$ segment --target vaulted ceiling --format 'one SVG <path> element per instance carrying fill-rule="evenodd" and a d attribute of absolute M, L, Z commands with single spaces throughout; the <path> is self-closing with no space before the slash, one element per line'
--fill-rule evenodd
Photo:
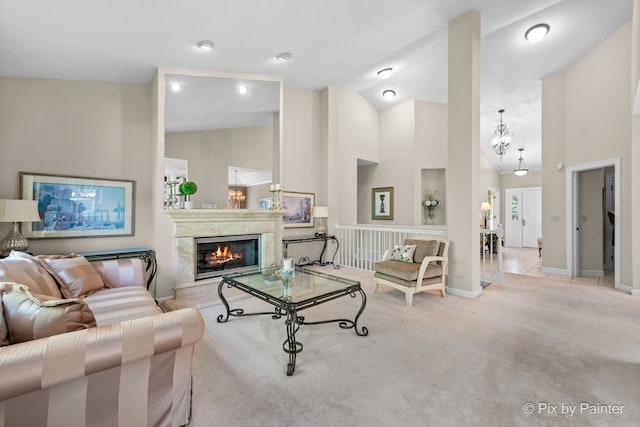
<path fill-rule="evenodd" d="M 81 0 L 40 0 L 26 1 L 0 0 L 0 76 L 149 83 L 157 66 L 167 66 L 283 76 L 286 88 L 321 89 L 331 85 L 360 93 L 379 110 L 413 99 L 447 103 L 447 23 L 471 9 L 481 13 L 481 144 L 498 169 L 509 172 L 517 165 L 517 148 L 525 148 L 524 155 L 530 170 L 540 169 L 541 79 L 568 68 L 631 18 L 632 0 L 289 0 L 186 0 L 181 2 L 161 0 L 115 0 L 100 2 Z M 499 108 L 505 108 L 504 118 L 513 132 L 512 148 L 501 163 L 491 151 L 491 137 L 497 123 Z M 544 22 L 552 27 L 547 38 L 532 45 L 523 38 L 529 26 Z M 215 47 L 209 51 L 199 50 L 194 44 L 203 39 L 213 40 Z M 388 80 L 379 80 L 376 71 L 393 66 L 394 72 Z M 390 102 L 381 97 L 384 89 L 393 89 L 398 96 Z M 282 51 L 292 53 L 289 61 L 279 62 L 273 58 Z"/>

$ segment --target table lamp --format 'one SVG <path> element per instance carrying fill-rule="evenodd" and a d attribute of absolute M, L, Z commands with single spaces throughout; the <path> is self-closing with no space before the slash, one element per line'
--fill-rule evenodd
<path fill-rule="evenodd" d="M 38 211 L 37 205 L 37 201 L 33 200 L 24 200 L 0 199 L 0 222 L 13 222 L 12 230 L 7 235 L 0 243 L 1 254 L 6 256 L 13 250 L 20 251 L 24 251 L 28 248 L 29 244 L 28 240 L 19 232 L 19 222 L 37 222 L 41 221 Z"/>
<path fill-rule="evenodd" d="M 484 218 L 484 229 L 487 229 L 487 212 L 491 210 L 491 205 L 487 202 L 483 202 L 481 206 L 481 211 L 483 212 Z"/>
<path fill-rule="evenodd" d="M 315 226 L 315 236 L 326 236 L 327 232 L 326 220 L 329 216 L 328 207 L 322 206 L 315 206 L 313 209 L 312 217 L 317 218 Z"/>

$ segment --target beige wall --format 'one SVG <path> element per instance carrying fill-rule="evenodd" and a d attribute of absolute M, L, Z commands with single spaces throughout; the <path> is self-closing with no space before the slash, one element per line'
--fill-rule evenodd
<path fill-rule="evenodd" d="M 228 168 L 232 166 L 236 167 L 263 170 L 271 170 L 273 162 L 273 130 L 271 126 L 225 129 L 191 132 L 165 133 L 165 156 L 172 158 L 184 159 L 188 161 L 188 178 L 198 184 L 198 192 L 191 197 L 195 207 L 201 207 L 202 203 L 216 203 L 219 208 L 227 208 L 228 194 Z M 256 199 L 270 196 L 268 185 L 265 192 L 253 192 Z"/>
<path fill-rule="evenodd" d="M 328 160 L 327 177 L 329 197 L 329 207 L 331 211 L 335 205 L 338 209 L 338 216 L 333 218 L 338 224 L 355 224 L 358 220 L 358 176 L 357 159 L 377 160 L 381 143 L 378 111 L 372 106 L 359 94 L 340 90 L 336 88 L 329 88 L 327 93 L 328 121 Z"/>
<path fill-rule="evenodd" d="M 443 203 L 437 209 L 432 223 L 443 226 L 446 222 L 446 191 L 444 173 L 447 163 L 446 130 L 447 107 L 443 104 L 420 101 L 409 101 L 389 108 L 379 113 L 380 143 L 379 153 L 374 156 L 360 157 L 368 160 L 373 157 L 379 159 L 376 164 L 360 167 L 358 171 L 358 211 L 357 222 L 363 224 L 398 225 L 417 225 L 426 224 L 426 210 L 421 203 L 425 198 L 427 189 L 439 191 L 438 199 Z M 372 220 L 371 215 L 371 188 L 394 187 L 394 220 Z"/>
<path fill-rule="evenodd" d="M 0 139 L 3 148 L 0 160 L 0 198 L 19 198 L 19 171 L 28 172 L 119 179 L 136 180 L 135 235 L 131 237 L 57 239 L 32 240 L 29 250 L 35 253 L 52 253 L 146 246 L 151 247 L 151 224 L 149 220 L 152 156 L 150 85 L 30 79 L 0 78 Z M 1 224 L 0 235 L 6 234 L 9 229 L 7 224 Z"/>
<path fill-rule="evenodd" d="M 285 90 L 283 106 L 283 151 L 282 156 L 284 167 L 281 183 L 283 191 L 314 193 L 316 198 L 315 203 L 320 206 L 327 205 L 326 193 L 323 189 L 323 181 L 326 174 L 326 156 L 323 152 L 320 129 L 321 98 L 319 92 L 308 90 Z M 307 228 L 286 229 L 284 236 L 301 235 L 310 235 L 313 231 Z M 328 224 L 332 224 L 331 218 L 338 214 L 329 206 L 330 216 Z"/>
<path fill-rule="evenodd" d="M 634 115 L 632 121 L 632 151 L 631 160 L 632 164 L 636 165 L 640 164 L 640 0 L 634 0 L 632 24 L 632 65 L 631 80 L 632 96 L 635 92 L 634 107 Z M 632 232 L 632 257 L 631 262 L 633 266 L 632 281 L 634 289 L 632 292 L 637 295 L 640 295 L 640 227 L 636 226 L 634 221 L 634 226 Z M 640 218 L 640 185 L 634 185 L 632 189 L 632 203 L 631 218 Z M 640 182 L 640 168 L 636 167 L 631 171 L 632 175 L 631 182 L 636 183 Z"/>
<path fill-rule="evenodd" d="M 616 218 L 623 232 L 620 244 L 622 257 L 620 266 L 621 284 L 631 284 L 631 216 L 624 212 L 631 212 L 630 196 L 631 192 L 631 125 L 630 78 L 631 24 L 626 24 L 563 74 L 543 79 L 543 133 L 542 138 L 543 150 L 543 229 L 545 248 L 543 255 L 543 268 L 566 270 L 566 195 L 563 195 L 566 184 L 566 173 L 555 169 L 557 163 L 563 162 L 566 168 L 618 158 L 621 160 L 621 171 L 617 183 L 620 187 L 621 214 Z"/>

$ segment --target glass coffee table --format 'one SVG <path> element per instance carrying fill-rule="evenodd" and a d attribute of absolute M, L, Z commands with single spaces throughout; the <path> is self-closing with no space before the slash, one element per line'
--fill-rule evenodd
<path fill-rule="evenodd" d="M 296 357 L 303 349 L 303 343 L 296 341 L 296 333 L 302 325 L 315 325 L 336 322 L 341 329 L 353 329 L 358 336 L 368 336 L 368 330 L 365 326 L 358 327 L 358 320 L 366 306 L 366 296 L 359 282 L 346 279 L 307 269 L 297 269 L 292 277 L 283 277 L 279 268 L 272 268 L 253 273 L 247 273 L 224 276 L 218 287 L 218 293 L 226 309 L 226 313 L 218 316 L 217 321 L 221 323 L 227 322 L 230 316 L 237 317 L 259 315 L 271 315 L 274 320 L 286 316 L 285 324 L 287 337 L 282 345 L 284 352 L 288 353 L 287 375 L 292 376 L 295 371 Z M 345 318 L 316 321 L 311 322 L 298 314 L 302 310 L 346 296 L 356 298 L 359 293 L 361 297 L 361 305 L 353 320 Z M 249 294 L 274 306 L 274 311 L 246 313 L 242 308 L 231 309 L 222 291 L 225 286 L 229 288 L 237 288 Z"/>

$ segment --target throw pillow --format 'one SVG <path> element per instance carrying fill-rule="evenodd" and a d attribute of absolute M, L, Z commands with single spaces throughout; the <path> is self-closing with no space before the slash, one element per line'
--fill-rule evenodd
<path fill-rule="evenodd" d="M 413 263 L 413 259 L 414 253 L 416 249 L 416 245 L 396 245 L 391 253 L 390 259 L 409 263 Z"/>
<path fill-rule="evenodd" d="M 95 261 L 91 263 L 101 277 L 106 287 L 110 288 L 132 286 L 143 286 L 146 284 L 145 275 L 145 265 L 143 260 L 139 258 L 125 258 L 127 259 L 105 260 Z"/>
<path fill-rule="evenodd" d="M 42 260 L 48 271 L 55 277 L 59 284 L 64 297 L 71 298 L 83 297 L 106 287 L 100 275 L 91 264 L 83 256 L 72 254 L 67 256 L 53 255 L 41 255 L 37 257 Z"/>
<path fill-rule="evenodd" d="M 95 319 L 89 307 L 82 301 L 78 299 L 59 299 L 44 295 L 33 295 L 26 286 L 21 284 L 4 282 L 0 284 L 0 292 L 3 292 L 2 302 L 9 338 L 13 344 L 96 326 Z"/>
<path fill-rule="evenodd" d="M 405 242 L 405 244 L 416 244 L 417 248 L 414 255 L 414 262 L 421 263 L 426 256 L 437 256 L 439 249 L 440 245 L 437 240 L 408 239 Z"/>
<path fill-rule="evenodd" d="M 12 251 L 8 257 L 0 260 L 0 282 L 16 282 L 26 285 L 33 293 L 52 296 L 60 299 L 62 296 L 54 279 L 45 269 L 41 263 L 34 257 L 24 252 Z"/>

